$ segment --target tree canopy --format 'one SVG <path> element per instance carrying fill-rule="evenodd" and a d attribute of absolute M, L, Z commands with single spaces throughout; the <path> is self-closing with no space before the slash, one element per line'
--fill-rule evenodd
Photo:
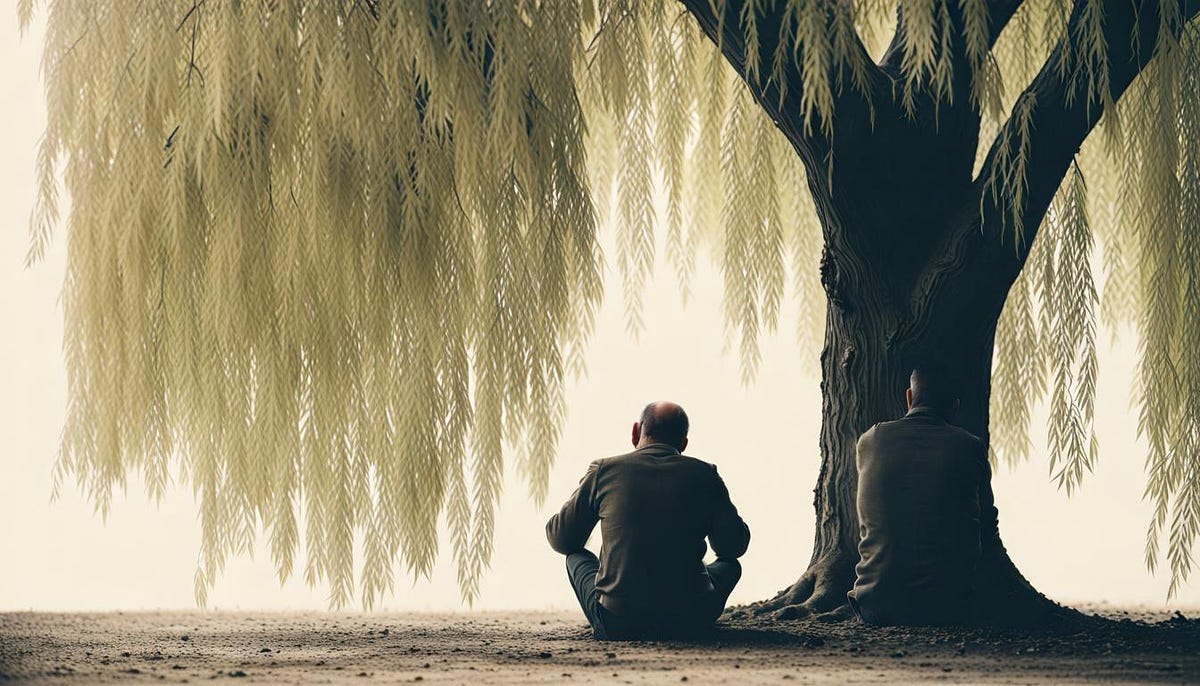
<path fill-rule="evenodd" d="M 697 251 L 708 245 L 725 278 L 724 312 L 750 381 L 757 364 L 757 336 L 773 328 L 789 288 L 805 306 L 799 341 L 815 357 L 823 323 L 818 263 L 823 229 L 807 192 L 810 172 L 838 165 L 836 137 L 847 121 L 892 116 L 884 97 L 906 117 L 937 118 L 964 102 L 982 118 L 974 171 L 986 182 L 1013 251 L 1032 251 L 998 328 L 991 443 L 1001 460 L 1028 457 L 1031 408 L 1047 399 L 1050 472 L 1069 491 L 1078 487 L 1098 455 L 1092 426 L 1099 324 L 1139 336 L 1138 419 L 1148 451 L 1146 496 L 1156 505 L 1145 556 L 1153 569 L 1164 541 L 1174 587 L 1188 577 L 1200 519 L 1200 225 L 1200 29 L 1196 1 L 1112 0 L 364 0 L 329 2 L 49 0 L 45 68 L 48 121 L 37 168 L 40 190 L 29 259 L 37 260 L 58 221 L 60 180 L 70 201 L 64 306 L 70 401 L 56 475 L 78 480 L 102 512 L 132 469 L 141 473 L 152 497 L 178 472 L 199 494 L 204 536 L 195 592 L 201 604 L 228 554 L 247 550 L 264 530 L 281 580 L 291 574 L 302 535 L 308 582 L 328 581 L 334 606 L 355 595 L 355 541 L 362 540 L 360 595 L 368 606 L 391 588 L 397 560 L 412 574 L 428 574 L 439 548 L 438 522 L 444 515 L 464 597 L 472 598 L 487 561 L 507 445 L 534 498 L 543 498 L 561 419 L 563 380 L 580 370 L 603 282 L 597 229 L 612 223 L 631 332 L 640 328 L 639 291 L 656 258 L 657 231 L 685 292 Z M 1103 118 L 1076 155 L 1046 217 L 1031 211 L 1040 150 L 1062 145 L 1054 116 L 1062 101 Z M 17 11 L 27 24 L 35 2 L 20 0 Z"/>

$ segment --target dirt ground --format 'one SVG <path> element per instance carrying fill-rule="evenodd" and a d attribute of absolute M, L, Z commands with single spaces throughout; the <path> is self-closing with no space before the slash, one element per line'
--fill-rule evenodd
<path fill-rule="evenodd" d="M 1065 631 L 964 631 L 870 628 L 854 622 L 824 623 L 814 620 L 785 622 L 745 618 L 726 620 L 709 641 L 686 643 L 603 643 L 593 640 L 581 617 L 567 613 L 373 614 L 163 612 L 80 614 L 42 613 L 0 613 L 0 682 L 81 684 L 122 681 L 184 683 L 381 683 L 504 684 L 527 683 L 917 683 L 936 681 L 949 683 L 1142 682 L 1200 683 L 1200 619 L 1107 610 L 1117 620 Z"/>

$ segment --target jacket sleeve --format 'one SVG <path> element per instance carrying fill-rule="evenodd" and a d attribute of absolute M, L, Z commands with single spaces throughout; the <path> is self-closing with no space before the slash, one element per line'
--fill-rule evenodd
<path fill-rule="evenodd" d="M 857 477 L 857 483 L 855 495 L 855 505 L 859 527 L 857 538 L 859 545 L 860 555 L 862 542 L 868 535 L 867 523 L 874 520 L 876 516 L 874 511 L 878 506 L 878 499 L 872 496 L 872 492 L 875 480 L 875 440 L 878 424 L 874 424 L 857 439 L 855 451 L 855 465 Z"/>
<path fill-rule="evenodd" d="M 995 505 L 993 492 L 991 486 L 991 470 L 986 444 L 981 444 L 980 465 L 980 480 L 978 486 L 978 499 L 980 511 L 980 537 L 981 551 L 985 555 L 998 549 L 1002 551 L 1003 547 L 998 530 L 998 510 Z"/>
<path fill-rule="evenodd" d="M 710 545 L 717 558 L 731 559 L 741 557 L 747 550 L 750 539 L 750 532 L 748 527 L 739 515 L 737 509 L 732 503 L 726 486 L 717 472 L 716 467 L 712 466 L 715 482 L 714 513 L 708 536 Z"/>
<path fill-rule="evenodd" d="M 546 526 L 546 535 L 551 547 L 560 554 L 567 555 L 583 549 L 599 518 L 594 499 L 599 462 L 592 462 L 575 492 L 564 504 L 559 512 L 551 517 Z"/>

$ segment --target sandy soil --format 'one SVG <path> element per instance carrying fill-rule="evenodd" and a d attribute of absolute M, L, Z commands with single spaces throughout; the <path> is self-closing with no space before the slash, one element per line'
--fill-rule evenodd
<path fill-rule="evenodd" d="M 1200 683 L 1200 620 L 1176 616 L 1110 612 L 1121 619 L 1082 630 L 1021 632 L 877 629 L 851 622 L 726 620 L 709 641 L 690 643 L 603 643 L 593 640 L 581 618 L 569 613 L 377 614 L 155 612 L 84 614 L 30 613 L 0 614 L 0 681 L 79 684 L 113 682 L 351 683 L 356 684 L 417 682 L 453 684 L 576 683 L 916 683 L 934 681 L 951 683 L 1140 682 Z"/>

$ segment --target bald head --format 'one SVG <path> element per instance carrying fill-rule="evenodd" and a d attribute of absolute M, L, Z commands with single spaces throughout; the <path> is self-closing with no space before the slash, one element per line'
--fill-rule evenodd
<path fill-rule="evenodd" d="M 663 443 L 668 444 L 682 451 L 686 445 L 689 422 L 687 415 L 681 406 L 669 401 L 657 401 L 645 406 L 634 429 L 634 446 L 641 446 L 653 443 Z"/>

